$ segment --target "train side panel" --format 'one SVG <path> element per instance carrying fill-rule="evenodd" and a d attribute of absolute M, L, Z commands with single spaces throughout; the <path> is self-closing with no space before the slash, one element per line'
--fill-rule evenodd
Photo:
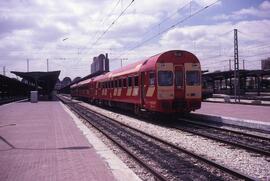
<path fill-rule="evenodd" d="M 125 108 L 125 107 L 130 106 L 135 109 L 144 109 L 149 111 L 167 113 L 189 112 L 200 108 L 201 104 L 201 73 L 200 64 L 196 56 L 189 52 L 185 51 L 174 50 L 159 54 L 142 61 L 133 64 L 118 70 L 107 73 L 94 78 L 90 81 L 86 81 L 75 86 L 72 91 L 72 94 L 76 96 L 86 97 L 90 100 L 103 103 L 110 105 L 120 105 Z"/>

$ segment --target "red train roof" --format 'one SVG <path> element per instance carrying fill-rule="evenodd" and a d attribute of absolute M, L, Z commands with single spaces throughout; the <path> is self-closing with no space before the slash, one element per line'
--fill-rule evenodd
<path fill-rule="evenodd" d="M 191 57 L 196 57 L 192 60 L 195 62 L 199 62 L 195 55 L 189 52 L 180 50 L 170 50 L 172 51 L 168 51 L 161 53 L 155 55 L 146 59 L 133 63 L 116 70 L 109 72 L 105 74 L 99 75 L 99 76 L 88 79 L 87 79 L 81 83 L 79 83 L 73 87 L 81 86 L 88 83 L 93 79 L 93 81 L 106 81 L 109 79 L 116 77 L 120 77 L 123 75 L 135 74 L 141 70 L 145 71 L 150 70 L 155 68 L 155 65 L 159 59 L 160 59 L 172 56 L 176 54 L 177 53 L 181 54 L 181 56 L 189 59 Z"/>

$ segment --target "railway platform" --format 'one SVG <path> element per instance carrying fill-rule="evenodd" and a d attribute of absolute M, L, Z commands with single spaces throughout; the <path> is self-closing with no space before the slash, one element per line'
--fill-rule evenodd
<path fill-rule="evenodd" d="M 222 122 L 222 123 L 235 125 L 253 128 L 261 129 L 270 132 L 270 107 L 268 106 L 245 105 L 239 104 L 214 103 L 206 102 L 202 102 L 202 104 L 201 109 L 195 111 L 192 115 L 195 117 L 199 118 L 203 118 L 217 122 Z"/>
<path fill-rule="evenodd" d="M 33 103 L 25 102 L 15 103 L 0 107 L 0 181 L 13 180 L 41 180 L 53 180 L 57 181 L 66 180 L 93 180 L 98 181 L 111 180 L 138 180 L 130 170 L 99 140 L 78 120 L 74 120 L 70 112 L 58 101 L 52 102 L 43 102 Z"/>

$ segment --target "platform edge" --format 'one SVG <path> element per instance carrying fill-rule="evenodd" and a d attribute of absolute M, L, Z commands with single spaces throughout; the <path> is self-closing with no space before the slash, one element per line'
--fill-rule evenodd
<path fill-rule="evenodd" d="M 75 123 L 77 127 L 81 130 L 88 141 L 94 148 L 99 156 L 107 163 L 113 174 L 116 180 L 120 181 L 124 181 L 128 180 L 133 181 L 141 181 L 141 179 L 129 168 L 105 145 L 96 135 L 79 120 L 77 116 L 73 113 L 61 102 L 60 103 L 66 112 L 70 115 L 72 119 Z"/>
<path fill-rule="evenodd" d="M 217 115 L 207 114 L 193 113 L 188 116 L 195 119 L 198 119 L 207 120 L 224 124 L 230 125 L 234 125 L 248 128 L 257 129 L 265 131 L 270 132 L 270 123 L 262 122 L 263 121 L 251 120 L 243 119 L 231 117 L 219 116 Z"/>

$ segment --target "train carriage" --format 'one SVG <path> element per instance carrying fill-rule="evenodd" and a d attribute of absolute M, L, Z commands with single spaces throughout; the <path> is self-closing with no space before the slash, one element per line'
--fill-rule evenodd
<path fill-rule="evenodd" d="M 132 109 L 136 112 L 138 112 L 142 109 L 154 112 L 168 113 L 189 112 L 200 108 L 201 104 L 201 70 L 199 60 L 191 52 L 176 50 L 172 50 L 151 57 L 147 59 L 127 66 L 122 68 L 84 81 L 72 87 L 74 93 L 77 88 L 79 91 L 78 97 L 86 97 L 90 100 L 112 106 L 118 106 L 124 108 Z M 90 89 L 91 86 L 93 90 L 85 91 L 86 88 Z"/>

